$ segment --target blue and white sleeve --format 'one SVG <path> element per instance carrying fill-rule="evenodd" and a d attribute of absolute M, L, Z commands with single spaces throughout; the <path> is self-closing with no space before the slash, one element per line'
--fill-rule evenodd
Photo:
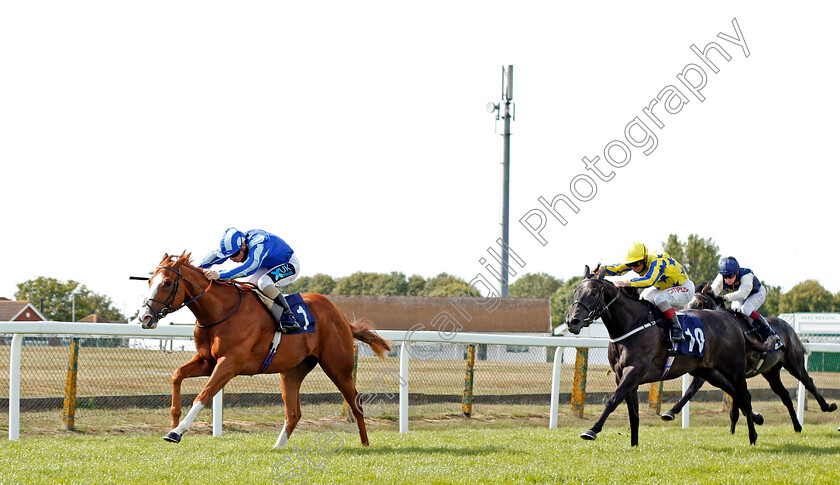
<path fill-rule="evenodd" d="M 256 272 L 267 255 L 266 245 L 262 243 L 254 244 L 249 248 L 248 258 L 242 265 L 220 274 L 220 279 L 224 279 L 226 280 L 239 278 L 250 275 Z"/>

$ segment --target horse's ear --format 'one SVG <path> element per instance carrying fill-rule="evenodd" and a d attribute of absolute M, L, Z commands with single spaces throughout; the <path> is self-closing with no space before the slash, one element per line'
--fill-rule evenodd
<path fill-rule="evenodd" d="M 604 267 L 605 268 L 600 268 L 600 270 L 598 272 L 598 278 L 599 280 L 603 280 L 605 276 L 606 268 Z"/>
<path fill-rule="evenodd" d="M 585 270 L 583 276 L 585 278 L 591 274 L 589 265 L 585 265 Z"/>
<path fill-rule="evenodd" d="M 162 264 L 169 261 L 170 257 L 171 256 L 167 253 L 165 253 L 161 261 L 161 265 Z"/>

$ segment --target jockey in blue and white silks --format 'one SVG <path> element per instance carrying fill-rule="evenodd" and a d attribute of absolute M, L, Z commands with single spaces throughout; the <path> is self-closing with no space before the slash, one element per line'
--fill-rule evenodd
<path fill-rule="evenodd" d="M 299 276 L 300 268 L 298 259 L 289 245 L 281 238 L 269 232 L 258 229 L 253 229 L 243 233 L 232 227 L 226 230 L 220 242 L 220 249 L 213 251 L 206 256 L 199 265 L 208 279 L 228 280 L 242 278 L 251 283 L 277 304 L 270 308 L 278 324 L 278 330 L 285 332 L 299 327 L 280 289 L 294 281 Z M 211 266 L 223 263 L 229 259 L 241 265 L 229 270 L 220 272 L 209 270 Z"/>

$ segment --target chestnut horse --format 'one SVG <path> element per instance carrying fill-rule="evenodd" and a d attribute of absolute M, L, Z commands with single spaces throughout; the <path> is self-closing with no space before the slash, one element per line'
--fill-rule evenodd
<path fill-rule="evenodd" d="M 160 318 L 187 305 L 197 319 L 194 337 L 197 352 L 190 361 L 175 370 L 172 377 L 171 431 L 163 439 L 178 443 L 201 409 L 209 405 L 214 395 L 235 376 L 259 374 L 275 333 L 275 324 L 269 311 L 252 289 L 230 282 L 210 282 L 201 270 L 190 263 L 190 253 L 179 256 L 165 255 L 149 281 L 150 292 L 137 317 L 143 328 L 155 328 Z M 348 322 L 338 308 L 325 296 L 318 294 L 302 294 L 303 298 L 315 320 L 315 332 L 283 335 L 272 363 L 265 369 L 264 373 L 280 373 L 282 377 L 282 395 L 285 407 L 285 420 L 283 429 L 274 446 L 285 446 L 301 417 L 299 390 L 304 377 L 318 364 L 337 387 L 352 410 L 363 446 L 369 446 L 362 409 L 352 377 L 354 365 L 353 338 L 366 342 L 381 359 L 390 348 L 389 343 L 374 332 L 372 326 L 366 321 Z M 181 422 L 181 383 L 183 379 L 198 376 L 211 376 L 195 399 L 186 417 Z"/>
<path fill-rule="evenodd" d="M 595 320 L 601 318 L 611 338 L 608 350 L 609 361 L 616 377 L 617 389 L 606 402 L 602 414 L 593 427 L 581 434 L 582 439 L 595 440 L 609 416 L 622 400 L 626 402 L 629 414 L 631 446 L 638 446 L 639 422 L 638 388 L 640 384 L 675 378 L 687 373 L 701 377 L 732 396 L 734 402 L 747 416 L 750 443 L 755 444 L 757 439 L 751 406 L 751 397 L 746 384 L 745 370 L 747 365 L 746 344 L 743 333 L 736 329 L 731 316 L 720 312 L 692 312 L 704 323 L 703 356 L 677 354 L 669 369 L 667 357 L 669 329 L 664 323 L 654 324 L 649 303 L 639 299 L 637 289 L 620 289 L 604 278 L 604 269 L 596 274 L 590 273 L 590 268 L 586 265 L 584 278 L 574 292 L 575 299 L 564 320 L 570 332 L 575 334 Z"/>
<path fill-rule="evenodd" d="M 795 432 L 801 432 L 802 428 L 795 411 L 790 393 L 781 381 L 780 372 L 783 367 L 794 377 L 799 380 L 816 399 L 823 412 L 834 412 L 837 408 L 836 403 L 828 404 L 816 387 L 805 366 L 805 356 L 807 350 L 791 326 L 784 320 L 777 318 L 767 318 L 767 321 L 780 337 L 785 347 L 775 359 L 766 359 L 772 366 L 762 365 L 758 372 L 747 377 L 751 377 L 760 373 L 770 385 L 771 389 L 780 397 L 789 413 Z M 720 310 L 735 313 L 731 310 L 726 310 L 720 297 L 714 295 L 708 282 L 699 285 L 693 299 L 688 303 L 687 308 L 694 309 Z M 686 392 L 670 411 L 663 413 L 662 420 L 671 421 L 700 389 L 705 381 L 699 377 L 694 377 Z M 738 417 L 737 408 L 731 416 L 731 430 L 733 433 Z M 754 417 L 758 425 L 763 423 L 763 416 L 757 413 Z M 740 323 L 746 324 L 743 318 L 735 316 Z"/>

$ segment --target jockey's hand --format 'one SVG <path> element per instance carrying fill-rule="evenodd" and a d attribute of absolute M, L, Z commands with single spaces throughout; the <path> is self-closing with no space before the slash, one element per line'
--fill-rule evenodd
<path fill-rule="evenodd" d="M 205 269 L 204 271 L 204 275 L 207 279 L 212 281 L 214 280 L 218 280 L 220 277 L 219 273 L 216 271 Z"/>
<path fill-rule="evenodd" d="M 615 282 L 615 286 L 618 287 L 627 287 L 631 286 L 629 281 L 625 280 L 623 280 Z"/>

